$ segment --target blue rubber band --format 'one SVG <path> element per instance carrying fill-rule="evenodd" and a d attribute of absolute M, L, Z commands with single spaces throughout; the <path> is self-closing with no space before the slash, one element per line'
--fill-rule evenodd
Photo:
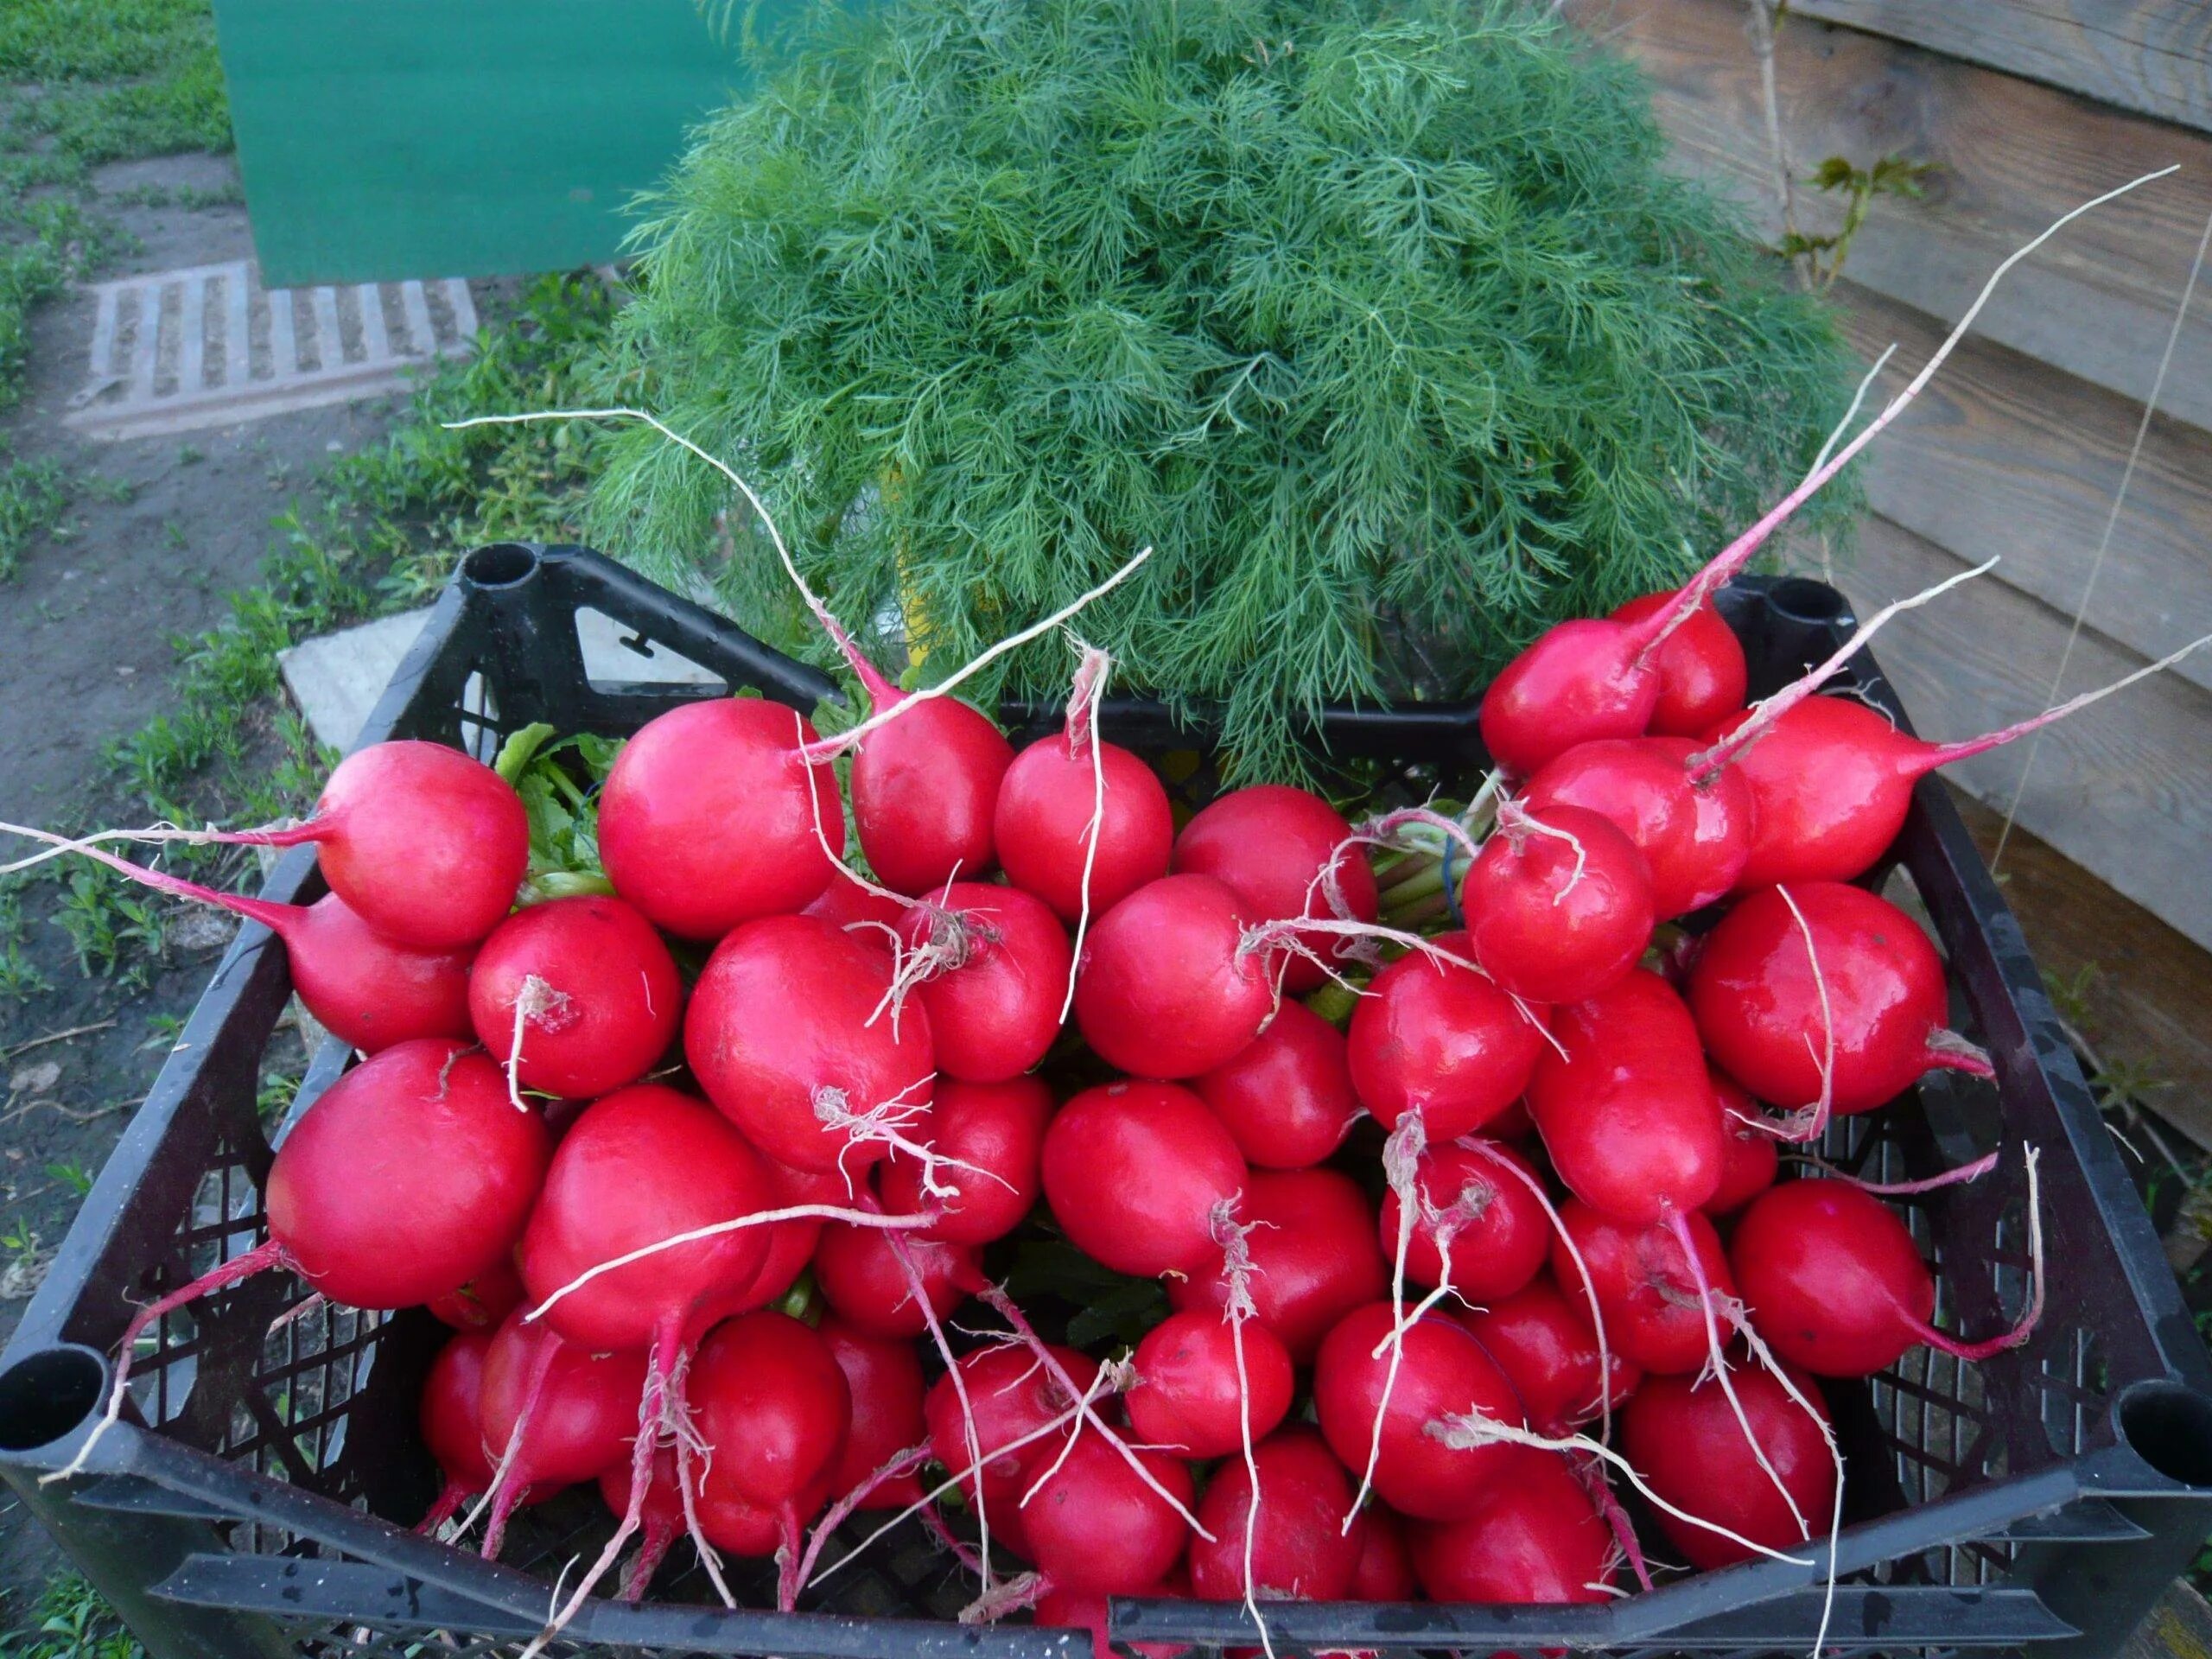
<path fill-rule="evenodd" d="M 1458 885 L 1452 874 L 1452 859 L 1458 842 L 1456 837 L 1447 836 L 1445 840 L 1441 862 L 1445 900 L 1448 916 L 1454 930 L 1465 930 L 1466 924 L 1458 896 Z"/>

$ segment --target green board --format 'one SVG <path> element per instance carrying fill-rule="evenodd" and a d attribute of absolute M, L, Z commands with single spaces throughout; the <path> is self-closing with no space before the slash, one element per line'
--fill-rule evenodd
<path fill-rule="evenodd" d="M 263 283 L 270 287 L 567 270 L 616 257 L 634 193 L 656 182 L 680 153 L 686 129 L 747 83 L 736 46 L 704 19 L 693 0 L 215 0 L 220 48 Z M 761 23 L 804 0 L 769 0 Z"/>

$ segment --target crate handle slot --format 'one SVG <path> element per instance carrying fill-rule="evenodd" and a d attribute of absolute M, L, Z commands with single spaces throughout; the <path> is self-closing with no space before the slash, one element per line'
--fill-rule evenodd
<path fill-rule="evenodd" d="M 2183 1484 L 2212 1494 L 2212 1398 L 2178 1382 L 2152 1379 L 2135 1384 L 2121 1395 L 2116 1412 L 2120 1434 L 2135 1454 L 2160 1474 Z"/>
<path fill-rule="evenodd" d="M 109 1386 L 109 1368 L 104 1357 L 90 1348 L 76 1344 L 60 1344 L 30 1352 L 0 1374 L 0 1452 L 27 1452 L 70 1439 L 99 1411 Z"/>
<path fill-rule="evenodd" d="M 521 543 L 492 543 L 473 550 L 462 561 L 460 575 L 465 586 L 482 589 L 499 589 L 517 587 L 537 575 L 541 562 L 537 549 Z"/>

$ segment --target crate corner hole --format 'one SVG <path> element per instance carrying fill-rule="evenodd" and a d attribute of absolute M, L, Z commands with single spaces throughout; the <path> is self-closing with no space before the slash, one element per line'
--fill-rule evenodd
<path fill-rule="evenodd" d="M 2212 1495 L 2212 1397 L 2177 1382 L 2154 1379 L 2137 1383 L 2123 1391 L 2116 1408 L 2120 1435 L 2133 1452 L 2160 1475 Z"/>
<path fill-rule="evenodd" d="M 109 1369 L 103 1357 L 88 1348 L 70 1344 L 37 1350 L 14 1363 L 0 1376 L 0 1452 L 22 1452 L 54 1444 L 83 1425 L 98 1410 L 106 1389 Z"/>

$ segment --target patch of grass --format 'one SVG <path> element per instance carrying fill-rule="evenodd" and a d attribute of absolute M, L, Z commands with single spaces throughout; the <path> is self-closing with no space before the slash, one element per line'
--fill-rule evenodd
<path fill-rule="evenodd" d="M 38 88 L 13 93 L 0 126 L 0 149 L 43 155 L 66 175 L 104 162 L 194 150 L 227 150 L 232 144 L 226 104 L 209 0 L 14 0 L 0 12 L 0 79 Z"/>
<path fill-rule="evenodd" d="M 18 876 L 0 880 L 0 997 L 19 998 L 52 988 L 50 981 L 25 956 L 27 923 L 22 909 L 22 893 L 29 879 Z"/>
<path fill-rule="evenodd" d="M 31 1608 L 28 1624 L 0 1638 L 0 1659 L 144 1659 L 144 1652 L 91 1584 L 74 1572 L 65 1570 L 52 1580 Z"/>
<path fill-rule="evenodd" d="M 0 582 L 16 575 L 22 552 L 32 539 L 57 527 L 71 498 L 70 481 L 59 464 L 50 460 L 29 461 L 10 459 L 0 463 Z"/>
<path fill-rule="evenodd" d="M 22 366 L 29 346 L 28 321 L 31 308 L 72 282 L 86 276 L 109 250 L 112 233 L 73 201 L 58 197 L 28 202 L 0 200 L 0 410 L 12 404 L 20 394 Z"/>
<path fill-rule="evenodd" d="M 158 901 L 149 893 L 103 865 L 83 865 L 69 870 L 63 880 L 65 892 L 50 920 L 67 933 L 85 975 L 111 975 L 122 968 L 124 983 L 143 982 L 163 949 L 165 927 Z"/>

